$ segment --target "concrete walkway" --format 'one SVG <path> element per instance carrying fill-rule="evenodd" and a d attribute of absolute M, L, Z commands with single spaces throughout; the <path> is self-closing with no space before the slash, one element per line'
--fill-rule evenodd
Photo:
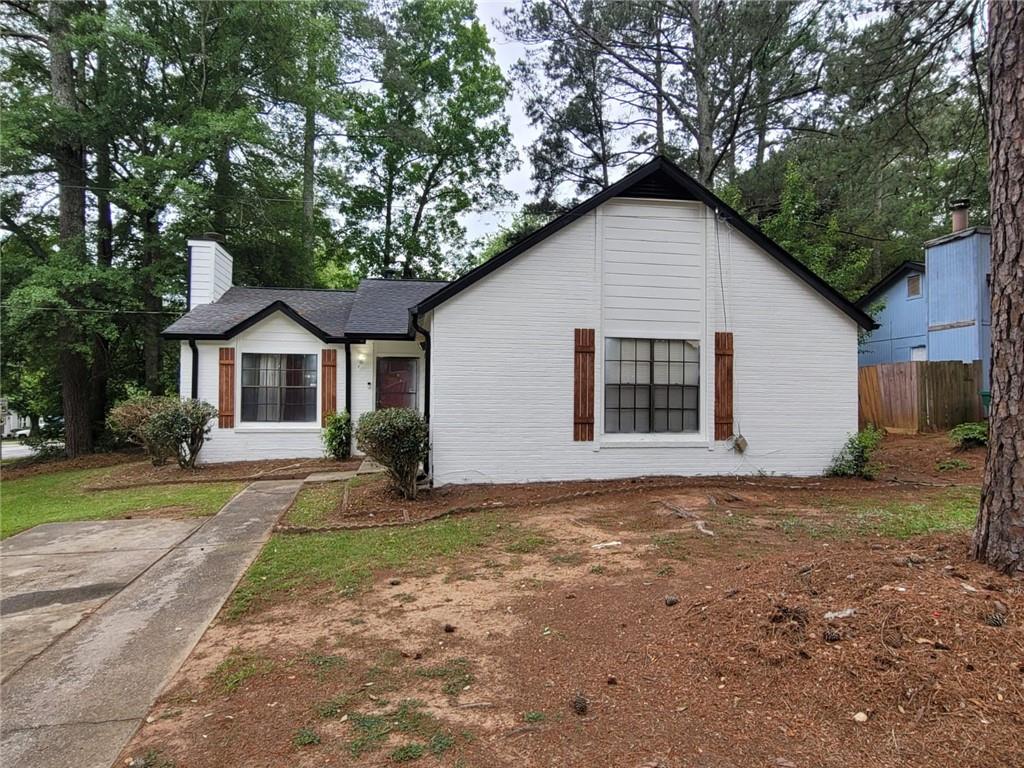
<path fill-rule="evenodd" d="M 101 602 L 94 611 L 9 675 L 0 687 L 2 718 L 0 725 L 0 751 L 4 768 L 94 768 L 109 768 L 159 694 L 201 637 L 302 485 L 302 480 L 255 482 L 211 518 L 181 538 L 110 597 L 91 596 Z M 6 541 L 2 554 L 5 570 L 25 558 L 47 557 L 58 574 L 61 557 L 91 554 L 66 550 L 74 544 L 60 524 L 39 527 Z M 113 579 L 100 584 L 115 585 L 139 563 L 138 551 L 126 548 L 103 552 L 105 560 L 137 563 L 117 571 Z M 32 611 L 50 598 L 21 597 L 21 607 Z M 39 574 L 37 592 L 46 593 L 45 575 Z M 116 540 L 116 521 L 110 521 L 110 538 Z M 6 644 L 9 630 L 0 622 Z M 57 590 L 81 588 L 64 585 Z"/>

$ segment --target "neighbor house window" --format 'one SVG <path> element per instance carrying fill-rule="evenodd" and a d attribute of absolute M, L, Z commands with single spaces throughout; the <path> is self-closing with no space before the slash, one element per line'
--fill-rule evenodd
<path fill-rule="evenodd" d="M 317 354 L 266 354 L 244 353 L 242 359 L 241 420 L 251 422 L 315 422 L 317 418 Z"/>
<path fill-rule="evenodd" d="M 918 274 L 908 276 L 907 283 L 907 297 L 917 297 L 921 295 L 921 276 Z"/>
<path fill-rule="evenodd" d="M 606 433 L 697 432 L 699 427 L 698 405 L 699 401 L 699 343 L 694 341 L 624 338 L 605 338 L 604 388 L 604 429 Z"/>

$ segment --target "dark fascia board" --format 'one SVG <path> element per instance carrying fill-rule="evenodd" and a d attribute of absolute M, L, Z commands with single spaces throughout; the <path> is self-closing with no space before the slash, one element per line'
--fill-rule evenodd
<path fill-rule="evenodd" d="M 166 339 L 225 340 L 233 337 L 276 312 L 280 312 L 323 341 L 328 342 L 333 339 L 322 330 L 298 313 L 282 300 L 276 300 L 223 333 L 219 334 L 185 333 L 165 333 L 161 335 Z"/>
<path fill-rule="evenodd" d="M 664 172 L 694 199 L 703 203 L 725 217 L 728 222 L 864 328 L 870 330 L 877 327 L 875 322 L 865 313 L 805 266 L 713 193 L 664 157 L 658 157 L 577 206 L 526 238 L 419 303 L 413 310 L 416 315 L 430 310 L 442 303 L 612 198 L 620 195 L 634 185 L 659 171 Z"/>
<path fill-rule="evenodd" d="M 866 292 L 856 303 L 859 308 L 866 309 L 875 298 L 903 275 L 909 272 L 925 273 L 925 264 L 922 262 L 908 260 L 895 267 Z"/>

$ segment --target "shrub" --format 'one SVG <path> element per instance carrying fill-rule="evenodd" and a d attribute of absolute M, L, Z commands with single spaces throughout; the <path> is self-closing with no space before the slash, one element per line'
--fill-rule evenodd
<path fill-rule="evenodd" d="M 326 453 L 331 457 L 337 460 L 349 459 L 350 453 L 351 425 L 350 414 L 346 411 L 342 411 L 328 414 L 325 419 L 322 437 Z"/>
<path fill-rule="evenodd" d="M 416 482 L 420 464 L 426 457 L 428 434 L 427 424 L 415 410 L 400 408 L 388 408 L 364 414 L 359 420 L 355 434 L 359 449 L 383 466 L 389 473 L 394 488 L 405 498 L 414 499 L 416 495 Z"/>
<path fill-rule="evenodd" d="M 148 418 L 142 428 L 148 441 L 162 445 L 169 444 L 174 446 L 179 466 L 188 469 L 194 468 L 198 455 L 211 429 L 210 422 L 218 415 L 215 407 L 203 401 L 188 399 L 173 402 L 169 407 L 158 410 Z"/>
<path fill-rule="evenodd" d="M 876 428 L 872 425 L 868 425 L 864 430 L 850 436 L 842 448 L 834 457 L 826 472 L 827 476 L 874 478 L 877 474 L 878 468 L 871 458 L 884 436 L 884 432 Z"/>
<path fill-rule="evenodd" d="M 147 428 L 148 421 L 157 413 L 174 407 L 178 402 L 176 398 L 152 396 L 147 394 L 133 394 L 130 398 L 114 407 L 107 416 L 107 423 L 114 434 L 135 444 L 143 446 L 153 465 L 158 466 L 165 464 L 170 457 L 177 453 L 176 445 L 159 434 L 150 432 Z"/>
<path fill-rule="evenodd" d="M 980 422 L 971 422 L 959 424 L 949 432 L 949 436 L 955 447 L 960 450 L 964 450 L 974 447 L 982 447 L 987 446 L 988 440 L 988 423 L 984 421 Z"/>

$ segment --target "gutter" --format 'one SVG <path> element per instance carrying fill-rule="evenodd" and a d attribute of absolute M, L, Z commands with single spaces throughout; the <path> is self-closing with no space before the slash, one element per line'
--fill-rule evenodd
<path fill-rule="evenodd" d="M 351 346 L 348 342 L 344 344 L 345 356 L 345 409 L 349 418 L 349 456 L 352 456 L 352 436 L 354 432 L 354 424 L 352 424 L 352 419 L 351 396 L 352 392 L 351 387 Z"/>
<path fill-rule="evenodd" d="M 430 412 L 431 356 L 431 334 L 419 324 L 417 315 L 410 312 L 410 319 L 413 328 L 425 338 L 421 345 L 424 351 L 424 373 L 425 377 L 423 417 L 428 427 L 428 442 L 424 465 L 428 478 L 432 477 L 430 458 L 430 445 L 429 441 L 430 429 Z"/>
<path fill-rule="evenodd" d="M 191 352 L 191 399 L 198 400 L 198 381 L 199 359 L 197 346 L 195 338 L 190 338 L 188 341 Z"/>

